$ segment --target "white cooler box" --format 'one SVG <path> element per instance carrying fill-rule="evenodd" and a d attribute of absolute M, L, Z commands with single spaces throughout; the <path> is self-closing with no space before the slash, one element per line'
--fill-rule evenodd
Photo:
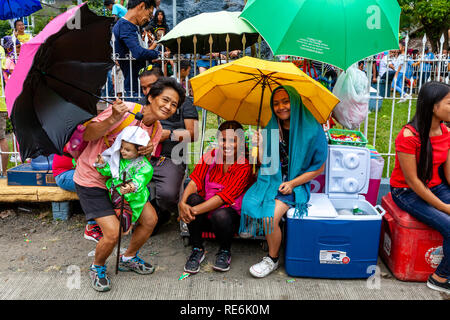
<path fill-rule="evenodd" d="M 308 214 L 301 218 L 293 218 L 294 209 L 290 209 L 287 214 L 286 233 L 285 268 L 288 275 L 295 276 L 325 278 L 368 278 L 375 270 L 378 254 L 378 248 L 381 226 L 381 221 L 384 210 L 379 206 L 374 207 L 361 195 L 368 192 L 370 173 L 370 151 L 366 148 L 336 145 L 329 145 L 328 156 L 326 166 L 326 185 L 324 194 L 312 193 L 309 205 Z M 359 212 L 353 213 L 354 207 Z"/>

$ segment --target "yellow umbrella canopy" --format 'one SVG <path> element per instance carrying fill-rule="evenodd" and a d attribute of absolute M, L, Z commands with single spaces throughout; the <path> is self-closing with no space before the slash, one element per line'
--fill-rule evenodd
<path fill-rule="evenodd" d="M 191 85 L 194 97 L 194 104 L 214 113 L 227 120 L 235 120 L 243 124 L 267 126 L 272 114 L 270 107 L 270 98 L 273 90 L 280 85 L 289 85 L 295 88 L 302 98 L 303 103 L 310 111 L 319 123 L 325 123 L 339 99 L 319 83 L 307 75 L 292 63 L 267 61 L 247 56 L 232 62 L 214 67 L 202 73 L 191 79 Z M 260 122 L 258 120 L 260 114 Z"/>

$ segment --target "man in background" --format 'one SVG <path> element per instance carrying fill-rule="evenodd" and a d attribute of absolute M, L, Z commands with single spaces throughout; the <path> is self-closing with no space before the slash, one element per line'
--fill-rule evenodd
<path fill-rule="evenodd" d="M 151 61 L 158 58 L 158 52 L 144 48 L 142 39 L 139 27 L 144 26 L 150 19 L 155 4 L 155 0 L 128 0 L 128 12 L 121 18 L 117 22 L 114 26 L 113 31 L 115 38 L 115 50 L 119 57 L 119 64 L 124 76 L 124 99 L 129 101 L 138 102 L 138 93 L 140 89 L 138 83 L 138 76 L 139 70 L 146 66 L 146 61 Z M 133 59 L 131 62 L 125 57 L 131 52 Z"/>
<path fill-rule="evenodd" d="M 117 4 L 113 1 L 115 0 L 105 0 L 104 2 L 104 6 L 109 10 L 113 13 L 112 14 L 116 21 L 121 18 L 124 17 L 127 12 L 127 9 L 121 4 Z"/>

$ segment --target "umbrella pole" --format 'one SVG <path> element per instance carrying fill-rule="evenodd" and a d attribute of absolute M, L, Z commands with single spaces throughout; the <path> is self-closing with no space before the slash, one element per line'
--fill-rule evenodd
<path fill-rule="evenodd" d="M 116 265 L 115 274 L 118 274 L 118 269 L 120 258 L 120 254 L 121 238 L 122 234 L 123 214 L 125 198 L 124 195 L 122 195 L 120 211 L 119 222 L 119 237 L 118 239 L 117 250 Z M 123 172 L 123 183 L 120 185 L 124 185 L 132 180 L 126 182 L 126 172 Z"/>
<path fill-rule="evenodd" d="M 260 104 L 257 121 L 257 132 L 259 132 L 261 116 L 263 100 L 264 98 L 264 93 L 267 81 L 267 79 L 264 75 L 263 77 L 262 86 L 261 98 L 260 99 Z M 253 173 L 257 172 L 256 171 L 256 164 L 258 156 L 259 150 L 258 151 L 259 144 L 259 140 L 258 143 L 255 148 L 254 146 L 252 151 L 253 161 Z"/>

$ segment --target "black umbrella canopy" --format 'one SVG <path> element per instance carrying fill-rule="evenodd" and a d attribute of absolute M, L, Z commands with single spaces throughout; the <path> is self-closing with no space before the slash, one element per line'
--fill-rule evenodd
<path fill-rule="evenodd" d="M 106 81 L 108 71 L 113 67 L 111 40 L 111 29 L 113 18 L 98 16 L 87 8 L 86 4 L 79 8 L 78 16 L 79 20 L 74 24 L 66 24 L 56 33 L 46 39 L 35 54 L 32 66 L 24 81 L 23 90 L 14 103 L 11 115 L 12 124 L 17 138 L 22 159 L 34 158 L 40 155 L 62 154 L 63 149 L 78 124 L 88 120 L 97 114 L 97 104 L 101 90 Z"/>

